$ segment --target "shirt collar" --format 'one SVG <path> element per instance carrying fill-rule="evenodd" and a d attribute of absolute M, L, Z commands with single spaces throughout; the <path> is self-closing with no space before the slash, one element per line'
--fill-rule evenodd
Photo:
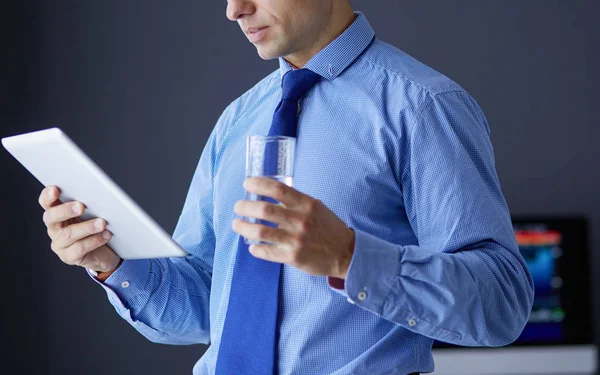
<path fill-rule="evenodd" d="M 353 23 L 339 36 L 323 49 L 309 60 L 304 67 L 320 75 L 324 78 L 330 80 L 334 79 L 351 64 L 355 61 L 357 57 L 361 54 L 372 41 L 375 36 L 374 31 L 367 20 L 363 13 L 358 11 L 354 12 L 357 16 Z M 282 56 L 279 59 L 280 66 L 279 70 L 282 77 L 293 68 Z"/>

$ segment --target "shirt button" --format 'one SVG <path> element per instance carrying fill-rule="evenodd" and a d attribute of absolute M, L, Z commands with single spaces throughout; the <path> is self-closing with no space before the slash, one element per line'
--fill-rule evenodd
<path fill-rule="evenodd" d="M 358 296 L 357 296 L 360 301 L 364 301 L 367 297 L 367 293 L 363 291 L 362 291 L 358 293 Z"/>
<path fill-rule="evenodd" d="M 121 283 L 121 287 L 124 288 L 128 288 L 130 284 L 128 281 L 124 281 Z"/>
<path fill-rule="evenodd" d="M 408 319 L 408 325 L 412 327 L 416 325 L 416 320 L 411 318 L 412 319 Z"/>

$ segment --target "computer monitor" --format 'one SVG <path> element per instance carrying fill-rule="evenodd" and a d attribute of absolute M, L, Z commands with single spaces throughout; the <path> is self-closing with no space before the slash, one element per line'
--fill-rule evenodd
<path fill-rule="evenodd" d="M 540 374 L 593 374 L 597 369 L 597 350 L 593 343 L 593 338 L 590 267 L 590 255 L 588 243 L 587 219 L 580 217 L 540 218 L 514 218 L 513 224 L 520 251 L 527 263 L 535 283 L 535 298 L 530 318 L 522 333 L 515 343 L 503 348 L 474 348 L 458 347 L 439 342 L 434 343 L 435 374 L 443 375 Z"/>

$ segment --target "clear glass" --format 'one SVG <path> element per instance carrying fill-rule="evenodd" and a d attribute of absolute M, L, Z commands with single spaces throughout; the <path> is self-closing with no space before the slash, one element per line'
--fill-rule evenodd
<path fill-rule="evenodd" d="M 247 137 L 246 150 L 246 159 L 245 178 L 259 176 L 272 178 L 284 183 L 289 186 L 293 186 L 293 171 L 296 141 L 295 137 L 275 136 L 264 136 L 255 135 Z M 278 202 L 270 198 L 251 193 L 246 191 L 245 199 L 251 201 L 265 201 L 278 204 Z M 249 217 L 242 218 L 249 222 L 272 226 L 277 225 L 267 221 Z M 260 243 L 260 241 L 256 241 L 245 238 L 245 242 L 247 245 Z"/>

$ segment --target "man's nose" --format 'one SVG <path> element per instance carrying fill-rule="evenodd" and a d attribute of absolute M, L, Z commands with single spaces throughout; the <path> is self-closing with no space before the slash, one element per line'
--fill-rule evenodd
<path fill-rule="evenodd" d="M 232 21 L 236 21 L 240 19 L 245 15 L 249 15 L 255 12 L 255 7 L 252 1 L 248 0 L 228 0 L 228 3 L 226 13 L 228 19 Z"/>

